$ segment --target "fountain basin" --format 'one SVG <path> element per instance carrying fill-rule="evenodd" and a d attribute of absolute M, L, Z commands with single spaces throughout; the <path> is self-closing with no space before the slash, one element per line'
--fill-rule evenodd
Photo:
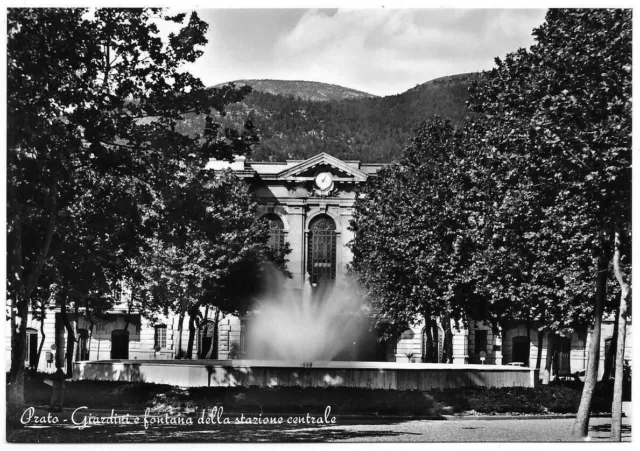
<path fill-rule="evenodd" d="M 267 388 L 280 387 L 353 387 L 374 389 L 415 390 L 449 389 L 467 387 L 534 387 L 537 380 L 537 369 L 500 365 L 442 364 L 379 362 L 345 362 L 341 361 L 300 363 L 283 361 L 249 360 L 105 360 L 77 362 L 73 364 L 73 380 L 92 380 L 154 383 L 188 387 L 220 387 L 255 386 Z"/>

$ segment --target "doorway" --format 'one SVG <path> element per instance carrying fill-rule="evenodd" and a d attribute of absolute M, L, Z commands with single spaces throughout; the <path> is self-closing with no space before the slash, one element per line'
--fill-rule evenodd
<path fill-rule="evenodd" d="M 122 329 L 112 331 L 111 338 L 111 359 L 129 359 L 129 331 Z"/>
<path fill-rule="evenodd" d="M 526 367 L 530 366 L 530 342 L 528 337 L 523 336 L 513 337 L 512 344 L 512 362 L 522 362 Z"/>

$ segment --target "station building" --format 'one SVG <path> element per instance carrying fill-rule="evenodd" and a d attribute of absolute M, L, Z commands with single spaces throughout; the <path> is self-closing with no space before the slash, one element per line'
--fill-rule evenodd
<path fill-rule="evenodd" d="M 293 277 L 288 283 L 301 287 L 308 279 L 312 284 L 327 278 L 339 283 L 346 275 L 352 254 L 347 244 L 354 238 L 348 224 L 352 218 L 357 187 L 376 174 L 384 165 L 363 163 L 356 160 L 341 160 L 325 153 L 303 160 L 289 160 L 285 162 L 251 162 L 239 157 L 234 163 L 211 161 L 207 167 L 213 170 L 231 169 L 249 184 L 259 206 L 258 216 L 270 224 L 272 246 L 282 246 L 288 242 L 290 250 L 287 266 Z M 91 327 L 85 317 L 69 315 L 72 322 L 77 322 L 79 333 L 76 360 L 133 359 L 173 359 L 178 351 L 178 317 L 172 314 L 153 325 L 139 314 L 127 312 L 124 304 L 121 309 L 115 309 Z M 538 350 L 538 332 L 535 325 L 514 324 L 501 334 L 494 334 L 489 325 L 469 320 L 468 328 L 453 331 L 453 363 L 518 364 L 535 367 Z M 426 349 L 426 336 L 423 324 L 408 330 L 391 343 L 376 344 L 375 337 L 369 337 L 366 348 L 350 355 L 345 355 L 345 359 L 408 362 L 421 362 Z M 28 325 L 27 365 L 44 370 L 53 370 L 55 348 L 64 345 L 65 336 L 56 336 L 55 322 L 60 320 L 60 313 L 50 312 L 42 328 L 38 321 L 31 319 Z M 586 330 L 567 334 L 559 339 L 556 347 L 555 372 L 559 375 L 570 375 L 585 369 L 591 333 Z M 247 329 L 251 318 L 223 317 L 217 329 L 218 359 L 242 358 L 246 349 Z M 213 327 L 200 327 L 195 342 L 194 358 L 211 345 Z M 613 319 L 609 318 L 604 321 L 600 346 L 601 361 L 610 345 L 613 332 Z M 440 326 L 434 341 L 438 346 L 438 360 L 443 361 L 443 330 Z M 45 335 L 44 347 L 38 362 L 36 357 L 43 330 Z M 181 344 L 186 349 L 188 332 L 185 322 Z M 7 365 L 10 361 L 10 338 L 6 337 Z M 631 328 L 629 328 L 627 356 L 630 361 Z M 546 357 L 546 336 L 543 341 L 543 362 Z"/>

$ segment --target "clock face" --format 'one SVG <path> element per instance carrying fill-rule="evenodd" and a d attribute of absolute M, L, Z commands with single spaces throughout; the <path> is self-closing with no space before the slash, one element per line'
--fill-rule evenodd
<path fill-rule="evenodd" d="M 332 186 L 333 182 L 333 177 L 331 173 L 327 172 L 323 172 L 317 175 L 315 180 L 317 187 L 321 190 L 326 190 L 330 188 Z"/>

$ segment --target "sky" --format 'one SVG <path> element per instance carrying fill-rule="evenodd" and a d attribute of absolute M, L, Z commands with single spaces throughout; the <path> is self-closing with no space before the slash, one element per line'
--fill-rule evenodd
<path fill-rule="evenodd" d="M 210 25 L 203 57 L 187 68 L 209 86 L 240 79 L 274 79 L 315 81 L 339 85 L 378 95 L 398 94 L 417 85 L 442 76 L 492 69 L 495 58 L 533 44 L 532 30 L 543 23 L 546 9 L 322 9 L 198 9 L 198 15 Z"/>

